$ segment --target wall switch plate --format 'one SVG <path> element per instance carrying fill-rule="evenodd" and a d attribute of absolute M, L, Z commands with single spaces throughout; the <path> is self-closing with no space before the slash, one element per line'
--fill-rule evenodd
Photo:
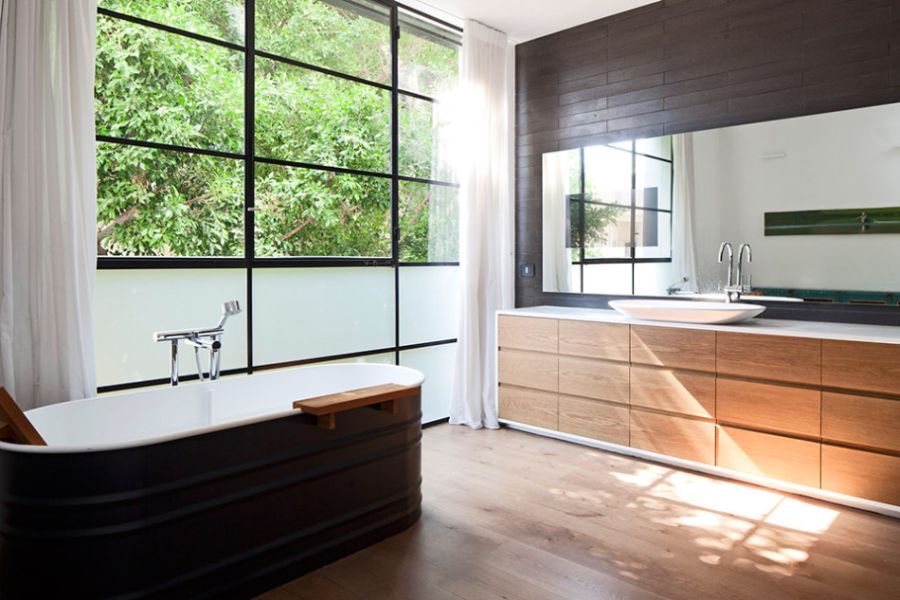
<path fill-rule="evenodd" d="M 535 275 L 535 267 L 534 263 L 524 263 L 519 265 L 519 276 L 522 278 L 533 278 Z"/>

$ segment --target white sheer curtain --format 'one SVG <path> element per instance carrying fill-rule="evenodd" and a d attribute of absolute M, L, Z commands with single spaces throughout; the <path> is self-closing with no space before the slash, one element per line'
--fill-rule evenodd
<path fill-rule="evenodd" d="M 510 116 L 512 55 L 505 34 L 468 19 L 464 26 L 461 74 L 460 149 L 460 260 L 461 278 L 460 328 L 457 347 L 456 366 L 450 409 L 450 422 L 477 428 L 498 428 L 496 405 L 496 330 L 495 311 L 514 306 L 513 231 L 510 160 L 511 135 Z"/>
<path fill-rule="evenodd" d="M 568 194 L 570 185 L 569 178 L 569 167 L 567 160 L 569 153 L 558 152 L 544 154 L 542 171 L 543 181 L 542 208 L 543 234 L 543 282 L 545 290 L 559 292 L 571 292 L 572 264 L 571 250 L 568 240 L 570 212 Z"/>
<path fill-rule="evenodd" d="M 693 133 L 673 135 L 674 184 L 673 213 L 673 237 L 672 241 L 673 263 L 673 273 L 680 288 L 684 291 L 699 292 L 697 262 L 694 237 L 694 170 Z"/>
<path fill-rule="evenodd" d="M 0 217 L 0 385 L 8 389 L 23 409 L 89 396 L 96 393 L 92 309 L 96 256 L 96 192 L 93 94 L 96 27 L 96 0 L 0 0 Z"/>

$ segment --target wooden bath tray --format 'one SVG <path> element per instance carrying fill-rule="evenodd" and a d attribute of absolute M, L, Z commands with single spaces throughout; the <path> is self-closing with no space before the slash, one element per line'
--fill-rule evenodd
<path fill-rule="evenodd" d="M 319 426 L 328 429 L 335 429 L 335 417 L 337 413 L 377 404 L 383 410 L 397 414 L 397 400 L 408 397 L 416 392 L 417 388 L 395 384 L 384 384 L 321 396 L 293 402 L 293 408 L 317 417 Z"/>
<path fill-rule="evenodd" d="M 46 446 L 46 442 L 32 424 L 28 418 L 21 410 L 6 390 L 0 386 L 0 440 L 10 441 L 21 444 Z"/>

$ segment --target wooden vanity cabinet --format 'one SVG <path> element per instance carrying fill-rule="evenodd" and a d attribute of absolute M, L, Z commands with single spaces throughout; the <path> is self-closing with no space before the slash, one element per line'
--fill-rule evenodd
<path fill-rule="evenodd" d="M 900 345 L 829 340 L 681 327 L 633 325 L 564 319 L 501 316 L 499 320 L 499 409 L 501 418 L 582 437 L 871 500 L 900 505 Z"/>

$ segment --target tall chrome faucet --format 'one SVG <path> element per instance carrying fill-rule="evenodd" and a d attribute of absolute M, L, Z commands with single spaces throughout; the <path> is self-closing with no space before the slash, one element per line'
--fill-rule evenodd
<path fill-rule="evenodd" d="M 728 255 L 728 263 L 727 282 L 724 289 L 725 295 L 725 302 L 730 303 L 739 301 L 744 290 L 743 279 L 743 264 L 746 251 L 747 263 L 752 262 L 752 250 L 749 243 L 743 243 L 739 248 L 737 263 L 735 270 L 733 247 L 730 242 L 723 242 L 720 247 L 718 257 L 718 262 L 723 264 L 726 251 Z"/>
<path fill-rule="evenodd" d="M 221 372 L 221 338 L 224 333 L 224 326 L 229 317 L 240 313 L 241 309 L 238 300 L 223 303 L 221 319 L 215 327 L 194 329 L 155 332 L 153 336 L 154 342 L 167 342 L 171 344 L 170 363 L 170 381 L 172 386 L 177 386 L 179 382 L 178 362 L 179 342 L 183 340 L 194 349 L 199 379 L 204 381 L 204 374 L 200 359 L 200 349 L 207 350 L 209 354 L 209 367 L 208 376 L 210 380 L 217 380 Z"/>

